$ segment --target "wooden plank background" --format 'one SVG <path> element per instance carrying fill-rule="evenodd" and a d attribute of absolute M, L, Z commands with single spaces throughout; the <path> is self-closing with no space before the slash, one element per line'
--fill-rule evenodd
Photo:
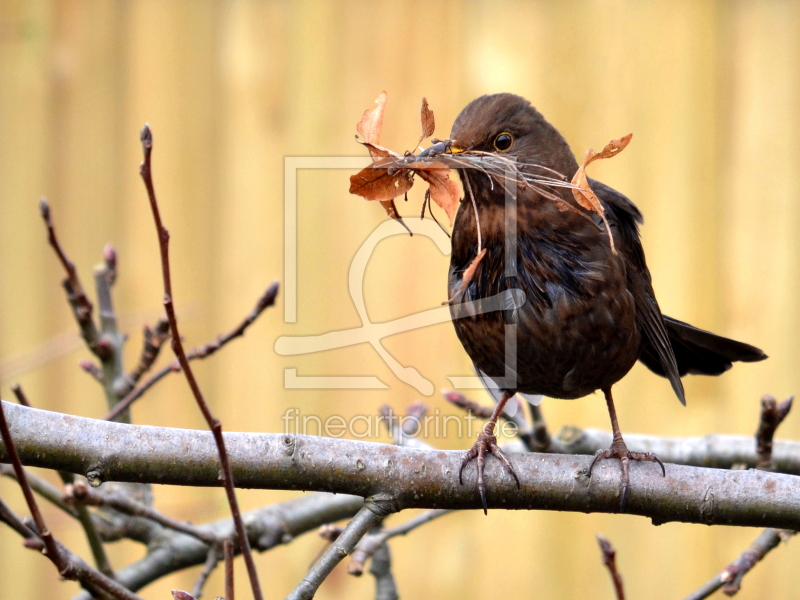
<path fill-rule="evenodd" d="M 646 215 L 643 240 L 662 307 L 668 314 L 763 347 L 770 360 L 738 367 L 721 379 L 687 379 L 688 408 L 678 405 L 667 383 L 638 365 L 616 390 L 622 430 L 670 436 L 754 432 L 762 393 L 786 397 L 800 390 L 800 243 L 796 228 L 800 225 L 800 5 L 796 2 L 425 2 L 140 2 L 5 0 L 0 5 L 0 388 L 7 399 L 11 382 L 20 381 L 37 407 L 92 416 L 105 412 L 101 392 L 76 364 L 88 354 L 80 345 L 60 287 L 61 272 L 47 244 L 36 206 L 41 194 L 49 197 L 61 237 L 87 283 L 107 241 L 119 250 L 120 273 L 115 299 L 135 360 L 142 323 L 157 318 L 161 295 L 155 235 L 138 173 L 140 126 L 149 121 L 155 133 L 154 173 L 166 223 L 172 233 L 176 301 L 188 345 L 203 343 L 240 320 L 269 281 L 283 277 L 283 157 L 364 155 L 353 141 L 354 125 L 382 89 L 390 94 L 382 143 L 401 151 L 416 141 L 420 98 L 426 96 L 435 112 L 441 138 L 465 103 L 483 93 L 509 91 L 527 96 L 565 135 L 577 154 L 632 131 L 634 141 L 621 157 L 592 166 L 592 174 L 631 196 Z M 736 556 L 758 532 L 674 524 L 655 527 L 637 517 L 476 511 L 447 517 L 392 543 L 395 574 L 404 598 L 613 598 L 593 535 L 600 531 L 614 542 L 630 598 L 681 598 Z M 442 415 L 456 414 L 437 395 L 427 398 L 398 381 L 368 345 L 297 357 L 277 356 L 273 346 L 280 335 L 311 334 L 360 325 L 346 286 L 349 262 L 368 234 L 385 218 L 380 208 L 348 194 L 348 171 L 303 171 L 298 178 L 298 322 L 286 325 L 281 302 L 241 339 L 198 369 L 201 383 L 227 430 L 279 431 L 285 410 L 298 407 L 304 415 L 374 415 L 384 402 L 399 410 L 420 399 Z M 364 294 L 371 320 L 384 321 L 439 305 L 445 296 L 447 260 L 428 240 L 397 236 L 380 244 L 365 276 Z M 400 363 L 414 366 L 439 389 L 448 385 L 446 376 L 470 373 L 466 356 L 447 323 L 383 340 Z M 47 560 L 23 549 L 14 533 L 0 527 L 0 597 L 68 598 L 79 588 L 60 581 Z M 312 535 L 257 557 L 268 598 L 282 597 L 298 582 L 321 542 Z M 135 407 L 135 422 L 180 427 L 203 427 L 183 380 L 173 376 Z M 793 540 L 747 576 L 740 599 L 795 597 L 800 541 Z M 157 508 L 197 523 L 226 515 L 221 491 L 158 488 Z M 377 375 L 387 390 L 287 390 L 283 384 L 285 367 L 304 375 Z M 549 424 L 607 427 L 604 403 L 597 396 L 573 402 L 545 401 Z M 320 591 L 318 598 L 371 597 L 373 582 L 337 570 Z M 167 598 L 171 588 L 189 589 L 199 568 L 164 579 L 142 592 L 146 598 Z M 51 527 L 69 546 L 88 554 L 76 524 L 48 510 Z M 245 509 L 294 496 L 288 492 L 241 492 Z M 141 555 L 141 547 L 123 542 L 110 551 L 117 567 Z M 0 482 L 0 496 L 21 510 L 20 493 L 8 480 Z M 468 448 L 471 437 L 429 440 L 442 448 Z M 800 437 L 800 419 L 792 415 L 780 433 Z M 216 574 L 205 592 L 212 598 L 223 588 Z M 420 210 L 417 189 L 403 213 Z"/>

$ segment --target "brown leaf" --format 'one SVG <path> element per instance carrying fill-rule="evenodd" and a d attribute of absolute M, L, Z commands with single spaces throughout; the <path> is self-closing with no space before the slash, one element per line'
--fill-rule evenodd
<path fill-rule="evenodd" d="M 422 137 L 420 141 L 433 135 L 435 127 L 435 123 L 433 111 L 430 109 L 426 98 L 422 98 L 421 116 L 422 132 Z"/>
<path fill-rule="evenodd" d="M 614 157 L 625 148 L 632 138 L 632 133 L 620 138 L 610 141 L 601 152 L 597 153 L 590 149 L 586 153 L 583 164 L 577 171 L 572 180 L 572 184 L 578 187 L 572 189 L 574 199 L 581 207 L 599 214 L 607 230 L 612 251 L 616 255 L 615 247 L 609 224 L 604 214 L 604 207 L 589 186 L 585 170 L 588 165 L 595 160 Z"/>
<path fill-rule="evenodd" d="M 361 120 L 357 125 L 357 130 L 363 139 L 363 141 L 371 144 L 378 145 L 380 141 L 380 136 L 383 120 L 384 111 L 387 95 L 384 90 L 375 101 L 377 105 L 374 109 L 366 110 L 363 115 Z"/>
<path fill-rule="evenodd" d="M 449 167 L 441 162 L 415 162 L 408 165 L 411 169 L 429 184 L 429 188 L 431 199 L 444 210 L 448 217 L 451 227 L 460 202 L 460 189 L 458 185 L 449 175 Z"/>
<path fill-rule="evenodd" d="M 464 272 L 459 292 L 463 292 L 464 291 L 475 274 L 479 265 L 486 253 L 487 249 L 484 247 L 476 256 Z"/>
<path fill-rule="evenodd" d="M 413 234 L 409 227 L 406 225 L 398 211 L 395 204 L 394 199 L 386 201 L 381 201 L 380 203 L 386 211 L 387 215 L 396 220 L 407 230 L 409 234 L 413 236 Z"/>
<path fill-rule="evenodd" d="M 632 133 L 620 138 L 610 141 L 600 153 L 595 153 L 591 150 L 588 151 L 584 163 L 584 168 L 594 160 L 610 158 L 616 155 L 624 149 L 629 143 L 632 137 Z"/>
<path fill-rule="evenodd" d="M 386 157 L 393 156 L 399 158 L 401 156 L 388 149 L 378 145 L 367 142 L 360 140 L 356 135 L 356 141 L 364 146 L 368 148 L 369 151 L 372 158 L 379 157 Z"/>
<path fill-rule="evenodd" d="M 350 177 L 350 193 L 358 195 L 368 200 L 388 201 L 407 192 L 413 186 L 413 172 L 403 169 L 397 169 L 381 168 L 380 165 L 390 163 L 394 160 L 385 158 L 378 160 L 371 166 Z"/>

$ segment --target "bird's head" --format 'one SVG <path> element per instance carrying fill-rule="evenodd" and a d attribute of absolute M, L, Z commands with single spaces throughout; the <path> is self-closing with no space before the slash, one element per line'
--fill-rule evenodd
<path fill-rule="evenodd" d="M 451 131 L 449 143 L 451 152 L 474 151 L 490 153 L 517 161 L 525 169 L 527 165 L 540 165 L 557 171 L 570 179 L 578 167 L 568 144 L 558 131 L 525 99 L 514 94 L 502 93 L 482 96 L 469 103 L 456 118 Z"/>

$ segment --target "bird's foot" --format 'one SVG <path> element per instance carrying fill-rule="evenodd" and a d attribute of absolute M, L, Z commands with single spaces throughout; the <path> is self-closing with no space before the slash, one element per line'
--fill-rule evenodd
<path fill-rule="evenodd" d="M 624 441 L 621 439 L 614 441 L 609 449 L 597 451 L 589 468 L 589 475 L 591 478 L 591 473 L 593 468 L 598 461 L 603 459 L 616 458 L 620 460 L 622 471 L 622 490 L 621 495 L 620 510 L 624 511 L 629 483 L 629 464 L 631 460 L 636 461 L 646 461 L 658 463 L 662 471 L 662 476 L 665 476 L 665 468 L 663 463 L 653 452 L 633 452 L 629 451 Z"/>
<path fill-rule="evenodd" d="M 499 447 L 496 438 L 491 429 L 485 427 L 481 432 L 472 448 L 465 454 L 459 472 L 459 481 L 463 486 L 463 471 L 466 465 L 475 458 L 476 460 L 477 474 L 477 489 L 480 496 L 483 509 L 485 514 L 488 514 L 484 478 L 485 455 L 488 452 L 495 456 L 500 461 L 516 482 L 518 488 L 521 486 L 518 478 L 511 463 Z"/>

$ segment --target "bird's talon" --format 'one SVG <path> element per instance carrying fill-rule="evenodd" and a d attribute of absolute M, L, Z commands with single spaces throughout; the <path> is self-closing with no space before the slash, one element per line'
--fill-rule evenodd
<path fill-rule="evenodd" d="M 629 465 L 630 461 L 645 461 L 658 463 L 662 471 L 662 476 L 665 476 L 665 468 L 663 463 L 653 452 L 630 452 L 623 441 L 615 441 L 610 448 L 603 450 L 598 450 L 595 455 L 589 468 L 589 476 L 591 477 L 592 469 L 599 460 L 611 458 L 616 458 L 620 460 L 622 473 L 621 480 L 621 495 L 620 510 L 624 510 L 626 504 L 627 494 L 629 486 Z"/>
<path fill-rule="evenodd" d="M 463 471 L 466 465 L 476 458 L 477 479 L 476 487 L 480 497 L 482 506 L 485 514 L 488 514 L 488 508 L 485 490 L 484 476 L 485 462 L 485 456 L 488 451 L 499 460 L 514 479 L 518 488 L 522 488 L 519 479 L 511 463 L 499 447 L 495 436 L 491 433 L 483 430 L 479 435 L 474 445 L 464 456 L 459 474 L 459 481 L 463 486 Z"/>

